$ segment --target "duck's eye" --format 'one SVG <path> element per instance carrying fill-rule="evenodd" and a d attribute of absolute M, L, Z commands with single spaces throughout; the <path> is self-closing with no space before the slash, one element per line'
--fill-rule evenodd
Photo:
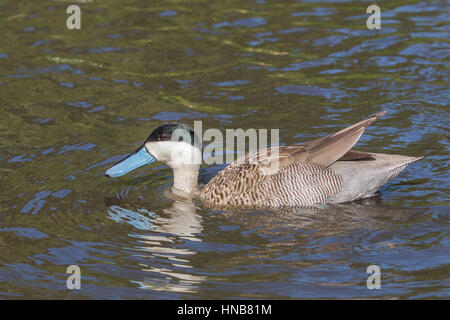
<path fill-rule="evenodd" d="M 178 140 L 179 141 L 183 141 L 184 140 L 182 136 L 180 136 Z"/>

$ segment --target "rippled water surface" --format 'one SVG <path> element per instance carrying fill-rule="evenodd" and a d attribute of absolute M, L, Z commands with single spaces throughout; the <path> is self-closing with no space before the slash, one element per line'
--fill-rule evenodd
<path fill-rule="evenodd" d="M 66 30 L 66 9 L 70 1 L 24 1 L 2 0 L 0 7 L 0 242 L 0 299 L 33 298 L 151 298 L 449 298 L 449 140 L 449 2 L 381 1 L 381 30 L 366 29 L 368 1 L 272 1 L 268 0 L 230 1 L 82 1 L 82 29 Z M 266 211 L 213 211 L 199 203 L 171 197 L 172 174 L 168 167 L 155 163 L 117 179 L 106 179 L 104 170 L 142 143 L 152 129 L 164 122 L 176 121 L 192 125 L 194 120 L 203 120 L 203 128 L 279 128 L 281 144 L 292 144 L 330 133 L 383 109 L 389 113 L 368 129 L 356 147 L 360 150 L 425 157 L 407 168 L 374 198 L 350 204 L 305 209 L 294 212 Z M 81 290 L 66 289 L 66 267 L 77 264 L 82 272 Z M 368 265 L 381 267 L 381 290 L 369 290 L 366 286 Z M 212 165 L 201 168 L 200 183 L 207 183 L 222 166 Z"/>

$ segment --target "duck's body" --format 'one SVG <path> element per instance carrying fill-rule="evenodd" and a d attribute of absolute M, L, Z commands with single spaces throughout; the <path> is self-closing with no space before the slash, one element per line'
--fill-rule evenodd
<path fill-rule="evenodd" d="M 372 153 L 367 153 L 371 158 L 358 160 L 338 160 L 328 167 L 310 162 L 296 162 L 285 167 L 273 174 L 264 174 L 257 165 L 243 164 L 232 164 L 221 171 L 199 192 L 200 198 L 204 201 L 215 206 L 245 206 L 268 207 L 297 206 L 308 206 L 323 203 L 342 203 L 374 196 L 379 188 L 384 185 L 398 174 L 409 164 L 420 158 Z"/>
<path fill-rule="evenodd" d="M 198 159 L 202 152 L 194 144 L 195 136 L 192 129 L 187 126 L 174 124 L 161 126 L 154 131 L 142 148 L 135 153 L 147 159 L 144 164 L 157 159 L 167 163 L 174 171 L 174 190 L 190 194 L 196 194 L 206 203 L 212 206 L 240 206 L 263 207 L 306 206 L 324 203 L 339 203 L 352 201 L 373 196 L 379 188 L 393 178 L 409 164 L 421 158 L 404 156 L 362 152 L 351 150 L 366 128 L 386 112 L 380 112 L 369 118 L 331 135 L 307 143 L 289 146 L 273 147 L 248 154 L 229 165 L 200 190 L 197 187 L 198 172 L 200 165 Z M 173 139 L 173 131 L 181 127 L 191 136 L 190 143 Z M 124 160 L 106 172 L 108 176 L 122 175 L 125 161 L 129 164 L 131 160 Z M 131 170 L 137 166 L 133 162 Z"/>

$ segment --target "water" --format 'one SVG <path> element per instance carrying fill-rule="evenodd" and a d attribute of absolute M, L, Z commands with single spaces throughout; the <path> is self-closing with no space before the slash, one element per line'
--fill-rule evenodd
<path fill-rule="evenodd" d="M 0 299 L 40 298 L 318 298 L 449 298 L 449 144 L 448 140 L 449 1 L 424 2 L 403 0 L 381 4 L 382 18 L 380 31 L 366 29 L 368 2 L 334 1 L 192 1 L 85 1 L 81 4 L 82 30 L 67 30 L 65 26 L 67 1 L 3 1 L 0 5 L 0 109 Z M 384 109 L 389 113 L 366 131 L 356 148 L 363 150 L 424 157 L 383 188 L 379 197 L 350 204 L 289 212 L 271 211 L 212 211 L 198 202 L 175 199 L 170 195 L 171 171 L 157 162 L 118 179 L 105 179 L 104 170 L 140 145 L 152 129 L 164 122 L 177 121 L 192 125 L 194 120 L 203 120 L 203 128 L 280 128 L 280 141 L 287 145 L 328 134 Z M 66 267 L 77 264 L 82 271 L 81 290 L 66 289 Z M 381 290 L 367 290 L 367 266 L 378 265 L 381 269 Z M 223 166 L 203 166 L 199 182 L 206 183 Z"/>

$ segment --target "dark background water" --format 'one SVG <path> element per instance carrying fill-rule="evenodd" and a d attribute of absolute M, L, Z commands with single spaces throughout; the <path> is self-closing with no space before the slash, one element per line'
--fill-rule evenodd
<path fill-rule="evenodd" d="M 82 1 L 82 30 L 66 30 L 66 8 L 72 1 L 25 1 L 1 0 L 0 15 L 0 298 L 311 298 L 449 298 L 449 290 L 449 111 L 449 1 L 381 1 L 381 30 L 366 29 L 366 8 L 373 3 L 365 1 L 117 1 Z M 389 113 L 366 131 L 356 148 L 364 150 L 424 157 L 383 188 L 379 197 L 357 203 L 291 212 L 234 212 L 212 211 L 198 203 L 171 200 L 169 193 L 172 176 L 168 167 L 152 164 L 119 179 L 109 180 L 102 175 L 106 168 L 139 145 L 155 127 L 168 120 L 192 124 L 194 120 L 203 120 L 203 128 L 279 128 L 281 144 L 292 144 L 328 134 L 383 109 Z M 66 289 L 66 267 L 78 264 L 82 272 L 81 290 Z M 381 266 L 381 290 L 368 290 L 366 285 L 368 265 Z M 203 166 L 199 182 L 206 183 L 222 166 Z"/>

